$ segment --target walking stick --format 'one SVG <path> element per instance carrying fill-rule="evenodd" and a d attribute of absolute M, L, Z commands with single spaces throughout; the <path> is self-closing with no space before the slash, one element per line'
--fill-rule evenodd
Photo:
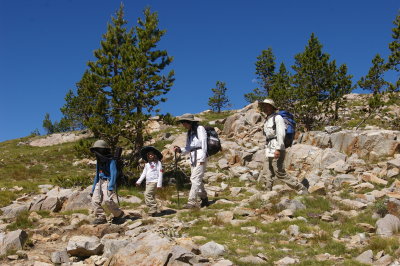
<path fill-rule="evenodd" d="M 180 206 L 180 201 L 179 190 L 179 186 L 177 172 L 177 152 L 175 149 L 174 154 L 175 163 L 174 161 L 175 166 L 175 168 L 174 172 L 175 170 L 176 185 L 178 200 L 178 209 Z"/>

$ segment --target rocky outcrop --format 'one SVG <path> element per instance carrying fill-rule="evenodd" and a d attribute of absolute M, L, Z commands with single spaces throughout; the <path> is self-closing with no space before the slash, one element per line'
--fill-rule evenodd
<path fill-rule="evenodd" d="M 94 135 L 90 132 L 86 131 L 81 131 L 77 132 L 57 133 L 49 135 L 46 137 L 32 140 L 28 145 L 38 147 L 51 146 L 69 142 L 74 142 L 79 140 L 82 139 L 88 138 L 93 136 Z"/>

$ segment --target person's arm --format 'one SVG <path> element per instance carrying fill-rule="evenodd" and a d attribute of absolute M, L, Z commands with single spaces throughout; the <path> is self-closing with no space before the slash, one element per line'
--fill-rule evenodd
<path fill-rule="evenodd" d="M 190 141 L 189 133 L 187 133 L 186 141 L 186 145 L 187 146 L 180 148 L 181 153 L 184 154 L 189 154 L 187 153 L 191 152 L 190 144 L 191 140 Z"/>
<path fill-rule="evenodd" d="M 163 169 L 162 164 L 159 160 L 158 164 L 159 168 L 158 166 L 158 177 L 157 188 L 161 188 L 162 187 L 163 175 Z"/>
<path fill-rule="evenodd" d="M 137 181 L 136 184 L 138 185 L 142 184 L 141 183 L 144 179 L 146 177 L 147 163 L 146 163 L 142 173 L 140 177 Z"/>
<path fill-rule="evenodd" d="M 108 186 L 108 190 L 110 191 L 114 191 L 116 186 L 117 172 L 116 162 L 115 160 L 111 160 L 110 165 L 110 178 Z"/>
<path fill-rule="evenodd" d="M 277 150 L 285 150 L 285 147 L 284 140 L 286 132 L 285 125 L 283 118 L 279 115 L 278 114 L 275 118 L 276 128 L 276 133 L 278 146 Z"/>
<path fill-rule="evenodd" d="M 198 159 L 200 163 L 204 163 L 206 161 L 207 153 L 207 134 L 205 128 L 202 126 L 198 126 L 197 131 L 197 135 L 200 142 L 201 148 L 203 152 L 201 157 L 198 158 Z"/>

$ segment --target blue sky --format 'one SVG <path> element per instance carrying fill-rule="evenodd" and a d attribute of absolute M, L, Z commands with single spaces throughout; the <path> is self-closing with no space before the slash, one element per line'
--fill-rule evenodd
<path fill-rule="evenodd" d="M 262 50 L 272 47 L 278 66 L 282 61 L 289 69 L 293 64 L 295 55 L 303 51 L 313 31 L 323 45 L 323 50 L 340 64 L 347 64 L 350 74 L 354 75 L 354 82 L 366 74 L 371 66 L 371 60 L 377 52 L 386 59 L 389 53 L 388 44 L 392 41 L 391 32 L 400 4 L 398 0 L 338 0 L 334 1 L 318 0 L 293 0 L 277 1 L 255 0 L 212 0 L 156 0 L 152 1 L 132 0 L 124 1 L 125 17 L 131 26 L 136 25 L 137 18 L 142 16 L 143 9 L 148 6 L 159 14 L 160 28 L 168 30 L 159 45 L 159 49 L 166 49 L 175 60 L 170 66 L 176 73 L 174 86 L 167 95 L 168 101 L 160 105 L 161 113 L 180 115 L 187 112 L 196 113 L 208 109 L 207 101 L 217 81 L 225 82 L 233 109 L 239 109 L 246 105 L 243 95 L 255 89 L 255 63 Z M 87 67 L 86 62 L 93 59 L 93 51 L 99 48 L 102 34 L 106 32 L 106 26 L 122 1 L 104 0 L 0 0 L 0 90 L 1 94 L 0 115 L 0 141 L 27 136 L 36 128 L 43 134 L 42 123 L 45 113 L 49 113 L 52 121 L 61 119 L 60 107 L 64 105 L 64 97 L 69 89 L 75 89 L 75 83 L 79 81 Z"/>

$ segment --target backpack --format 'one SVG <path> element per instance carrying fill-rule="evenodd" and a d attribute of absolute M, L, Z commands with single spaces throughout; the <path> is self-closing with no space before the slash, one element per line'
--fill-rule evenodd
<path fill-rule="evenodd" d="M 104 162 L 100 164 L 100 168 L 107 174 L 105 175 L 110 175 L 109 170 L 109 165 L 112 160 L 115 160 L 116 164 L 117 172 L 116 178 L 117 182 L 124 177 L 123 171 L 124 163 L 121 157 L 122 152 L 122 148 L 120 147 L 116 147 L 114 154 L 103 155 L 97 152 L 95 152 L 98 157 Z"/>
<path fill-rule="evenodd" d="M 296 124 L 293 114 L 290 113 L 290 112 L 283 110 L 282 110 L 277 113 L 277 114 L 281 116 L 284 120 L 285 126 L 285 136 L 284 140 L 285 148 L 291 147 L 295 136 Z M 276 115 L 274 115 L 273 120 L 274 125 L 273 126 L 274 131 L 276 128 L 276 124 L 275 119 Z"/>
<path fill-rule="evenodd" d="M 217 153 L 222 150 L 221 142 L 217 133 L 214 127 L 207 126 L 203 127 L 205 128 L 207 135 L 207 157 L 211 156 Z"/>
<path fill-rule="evenodd" d="M 221 142 L 217 133 L 214 127 L 207 126 L 203 126 L 205 129 L 207 136 L 207 154 L 206 152 L 207 157 L 209 157 L 217 153 L 222 150 Z M 196 138 L 197 136 L 197 129 L 196 131 Z"/>

